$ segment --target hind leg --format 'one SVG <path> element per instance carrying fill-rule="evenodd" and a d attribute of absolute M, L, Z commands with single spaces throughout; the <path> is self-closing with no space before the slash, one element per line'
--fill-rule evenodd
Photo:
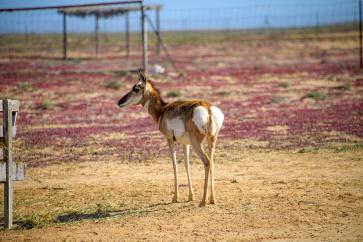
<path fill-rule="evenodd" d="M 195 138 L 193 138 L 192 141 L 192 146 L 197 155 L 199 156 L 202 161 L 204 165 L 205 171 L 205 176 L 204 187 L 203 196 L 199 206 L 205 206 L 206 204 L 206 199 L 208 195 L 208 181 L 210 172 L 210 168 L 211 162 L 209 158 L 204 151 L 202 144 L 202 141 L 204 140 L 199 140 Z"/>
<path fill-rule="evenodd" d="M 211 204 L 216 204 L 216 202 L 214 194 L 214 156 L 216 143 L 217 139 L 217 135 L 213 136 L 211 136 L 206 139 L 208 140 L 209 156 L 211 161 L 210 168 L 210 181 L 211 191 L 209 200 Z"/>

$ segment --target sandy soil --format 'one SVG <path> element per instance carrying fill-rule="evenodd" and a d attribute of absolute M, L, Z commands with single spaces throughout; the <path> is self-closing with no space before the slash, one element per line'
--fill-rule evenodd
<path fill-rule="evenodd" d="M 209 205 L 204 208 L 198 207 L 203 185 L 203 166 L 193 155 L 192 175 L 194 187 L 196 191 L 196 201 L 187 202 L 188 193 L 186 176 L 182 164 L 179 170 L 181 180 L 180 203 L 172 204 L 173 178 L 171 163 L 167 157 L 145 164 L 124 164 L 116 160 L 46 166 L 29 169 L 27 181 L 17 183 L 15 189 L 15 217 L 36 214 L 48 219 L 41 227 L 27 230 L 0 231 L 0 241 L 17 241 L 21 240 L 42 241 L 81 240 L 125 240 L 156 240 L 177 241 L 206 240 L 210 241 L 271 240 L 363 240 L 363 228 L 363 153 L 361 149 L 338 152 L 333 149 L 323 149 L 303 153 L 295 151 L 270 151 L 265 149 L 219 150 L 216 159 L 216 177 L 217 205 Z"/>
<path fill-rule="evenodd" d="M 328 38 L 304 41 L 280 41 L 220 42 L 204 44 L 181 44 L 169 49 L 180 70 L 173 70 L 165 56 L 150 56 L 151 64 L 160 64 L 166 68 L 166 74 L 151 76 L 168 102 L 178 99 L 206 99 L 221 108 L 225 114 L 225 121 L 219 139 L 216 156 L 216 192 L 217 204 L 202 208 L 198 207 L 201 196 L 204 172 L 199 160 L 193 155 L 192 176 L 197 200 L 187 203 L 188 191 L 184 167 L 180 164 L 181 198 L 179 203 L 172 205 L 173 175 L 167 147 L 155 124 L 141 108 L 121 110 L 116 105 L 117 100 L 135 84 L 135 74 L 123 71 L 140 64 L 139 60 L 111 58 L 80 58 L 64 60 L 33 57 L 18 59 L 4 53 L 0 59 L 0 96 L 21 100 L 14 156 L 15 161 L 28 163 L 26 180 L 15 184 L 15 225 L 13 230 L 0 232 L 0 241 L 31 241 L 96 240 L 199 241 L 284 240 L 289 241 L 344 240 L 363 241 L 363 77 L 357 61 L 357 39 L 353 36 L 346 38 Z M 0 229 L 4 205 L 0 200 Z M 42 49 L 46 54 L 50 49 L 45 45 Z M 169 96 L 178 91 L 178 97 Z"/>

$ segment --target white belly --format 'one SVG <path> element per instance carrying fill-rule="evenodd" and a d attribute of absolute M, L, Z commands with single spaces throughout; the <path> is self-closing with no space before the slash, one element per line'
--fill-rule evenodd
<path fill-rule="evenodd" d="M 166 120 L 166 124 L 167 128 L 169 134 L 175 138 L 175 141 L 179 143 L 188 145 L 191 144 L 189 136 L 185 129 L 185 125 L 183 121 L 180 117 L 176 117 L 176 118 Z"/>

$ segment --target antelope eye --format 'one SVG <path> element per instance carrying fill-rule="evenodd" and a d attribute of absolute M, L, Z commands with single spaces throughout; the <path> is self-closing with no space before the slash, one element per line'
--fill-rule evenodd
<path fill-rule="evenodd" d="M 140 87 L 136 85 L 133 87 L 133 91 L 137 93 L 140 89 Z"/>

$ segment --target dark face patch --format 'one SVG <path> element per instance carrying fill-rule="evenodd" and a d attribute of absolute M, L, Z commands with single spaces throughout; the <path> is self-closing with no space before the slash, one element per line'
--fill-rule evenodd
<path fill-rule="evenodd" d="M 118 106 L 121 107 L 123 107 L 132 104 L 136 104 L 133 102 L 136 100 L 140 100 L 142 97 L 142 91 L 145 85 L 139 82 L 133 86 L 131 90 L 118 101 Z M 131 100 L 131 103 L 130 102 Z"/>
<path fill-rule="evenodd" d="M 131 94 L 131 92 L 128 93 L 121 98 L 118 102 L 118 106 L 120 106 L 120 107 L 127 101 Z"/>
<path fill-rule="evenodd" d="M 141 87 L 140 86 L 136 84 L 135 86 L 134 84 L 134 87 L 132 89 L 133 92 L 138 93 L 141 89 Z"/>

